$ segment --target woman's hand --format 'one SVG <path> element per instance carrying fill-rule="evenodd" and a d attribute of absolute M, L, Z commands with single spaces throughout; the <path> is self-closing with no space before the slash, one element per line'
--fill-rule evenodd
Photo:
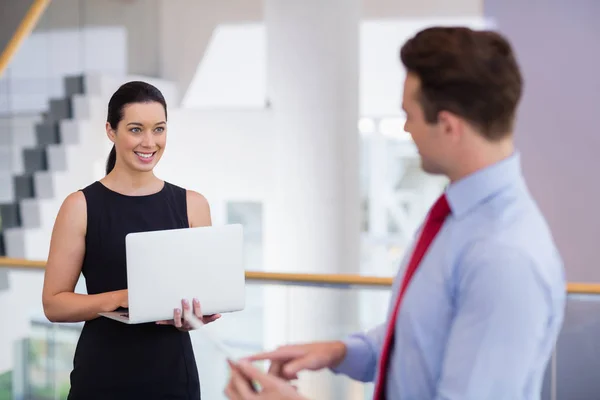
<path fill-rule="evenodd" d="M 186 332 L 190 331 L 194 329 L 183 317 L 183 311 L 190 311 L 190 305 L 188 300 L 184 299 L 182 302 L 182 309 L 176 308 L 174 311 L 174 318 L 170 320 L 157 321 L 156 323 L 160 325 L 173 325 L 178 329 Z M 221 314 L 216 314 L 205 316 L 202 315 L 200 303 L 199 303 L 198 299 L 193 299 L 193 313 L 203 324 L 207 324 L 213 322 L 221 317 Z"/>
<path fill-rule="evenodd" d="M 128 308 L 128 289 L 125 289 L 116 291 L 110 293 L 113 300 L 113 305 L 109 311 L 113 311 L 118 309 L 121 308 Z"/>

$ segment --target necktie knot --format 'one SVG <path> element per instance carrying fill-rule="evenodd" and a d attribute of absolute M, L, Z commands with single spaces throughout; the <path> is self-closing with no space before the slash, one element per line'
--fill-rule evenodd
<path fill-rule="evenodd" d="M 431 219 L 439 221 L 440 220 L 444 220 L 450 213 L 450 207 L 445 194 L 442 194 L 434 204 L 431 209 Z"/>

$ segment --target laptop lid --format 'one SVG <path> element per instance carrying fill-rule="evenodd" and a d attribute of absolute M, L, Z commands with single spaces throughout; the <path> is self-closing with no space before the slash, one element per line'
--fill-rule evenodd
<path fill-rule="evenodd" d="M 237 311 L 243 310 L 245 305 L 245 272 L 243 264 L 243 230 L 240 224 L 131 233 L 126 236 L 126 252 L 129 305 L 129 320 L 133 323 L 138 323 L 172 319 L 175 308 L 181 308 L 181 300 L 198 298 L 204 315 Z"/>

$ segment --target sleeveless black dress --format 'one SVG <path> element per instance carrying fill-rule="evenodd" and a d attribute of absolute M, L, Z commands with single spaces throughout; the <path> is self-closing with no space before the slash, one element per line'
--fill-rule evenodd
<path fill-rule="evenodd" d="M 85 323 L 78 342 L 74 357 L 74 368 L 70 375 L 71 387 L 68 399 L 74 400 L 165 399 L 200 399 L 199 377 L 189 334 L 178 330 L 173 326 L 149 324 L 128 325 L 104 317 L 100 317 Z M 98 181 L 83 189 L 87 204 L 87 220 L 86 249 L 82 272 L 86 280 L 87 291 L 90 295 L 119 290 L 127 288 L 125 243 L 125 235 L 131 232 L 185 228 L 189 227 L 186 200 L 186 190 L 166 182 L 161 192 L 145 196 L 128 196 L 112 191 Z"/>

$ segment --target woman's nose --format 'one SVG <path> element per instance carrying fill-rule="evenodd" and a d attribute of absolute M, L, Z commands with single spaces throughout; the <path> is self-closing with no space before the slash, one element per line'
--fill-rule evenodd
<path fill-rule="evenodd" d="M 154 143 L 154 138 L 151 132 L 150 133 L 146 133 L 143 137 L 142 142 L 142 146 L 152 148 L 150 147 L 154 147 L 155 141 Z"/>

